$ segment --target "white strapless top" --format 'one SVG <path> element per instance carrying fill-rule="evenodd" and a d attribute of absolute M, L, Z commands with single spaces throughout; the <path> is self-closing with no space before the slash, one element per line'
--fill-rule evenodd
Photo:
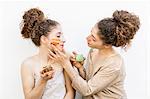
<path fill-rule="evenodd" d="M 44 92 L 42 96 L 42 99 L 63 99 L 66 93 L 65 82 L 63 71 L 63 68 L 58 64 L 53 64 L 52 66 L 54 70 L 54 74 L 53 78 L 47 81 L 47 84 L 45 88 Z M 35 80 L 35 84 L 37 84 L 37 80 L 38 81 L 40 77 L 40 72 L 39 74 L 40 70 L 38 69 L 37 69 L 34 74 Z"/>

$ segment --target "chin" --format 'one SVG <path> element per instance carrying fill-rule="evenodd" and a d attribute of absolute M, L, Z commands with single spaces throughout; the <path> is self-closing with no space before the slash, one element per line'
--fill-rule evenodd
<path fill-rule="evenodd" d="M 96 47 L 89 44 L 87 45 L 91 48 L 96 48 Z"/>

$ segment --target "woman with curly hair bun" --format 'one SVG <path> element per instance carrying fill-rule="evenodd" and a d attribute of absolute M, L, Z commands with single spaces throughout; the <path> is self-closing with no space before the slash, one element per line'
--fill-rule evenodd
<path fill-rule="evenodd" d="M 23 26 L 21 32 L 21 33 L 24 38 L 28 38 L 32 40 L 32 41 L 39 49 L 39 53 L 28 58 L 22 63 L 21 70 L 22 83 L 24 92 L 25 99 L 74 99 L 74 91 L 71 85 L 70 79 L 69 78 L 67 74 L 63 69 L 61 65 L 60 65 L 52 59 L 51 60 L 48 56 L 49 54 L 49 50 L 53 51 L 52 47 L 50 46 L 52 45 L 56 46 L 61 52 L 64 50 L 64 45 L 65 41 L 64 40 L 63 35 L 60 24 L 59 23 L 55 21 L 50 19 L 47 19 L 44 17 L 44 13 L 40 10 L 36 8 L 29 9 L 31 10 L 26 11 L 24 15 L 23 16 Z"/>
<path fill-rule="evenodd" d="M 135 15 L 126 11 L 120 10 L 122 11 L 116 11 L 114 12 L 112 17 L 108 18 L 105 18 L 96 23 L 96 25 L 92 28 L 91 33 L 87 38 L 87 43 L 90 48 L 92 48 L 93 49 L 89 51 L 89 54 L 84 64 L 84 66 L 79 62 L 77 62 L 74 58 L 73 60 L 74 56 L 71 60 L 74 62 L 70 62 L 70 60 L 65 53 L 60 52 L 57 47 L 51 46 L 55 49 L 56 54 L 51 53 L 51 58 L 57 60 L 57 62 L 61 64 L 71 79 L 72 81 L 72 86 L 83 95 L 83 99 L 126 99 L 126 95 L 124 89 L 124 84 L 125 74 L 124 63 L 122 58 L 113 47 L 121 47 L 126 48 L 131 42 L 139 28 L 140 24 L 139 18 Z M 78 68 L 79 74 L 78 74 L 72 66 L 73 65 Z M 73 55 L 76 56 L 76 54 Z"/>

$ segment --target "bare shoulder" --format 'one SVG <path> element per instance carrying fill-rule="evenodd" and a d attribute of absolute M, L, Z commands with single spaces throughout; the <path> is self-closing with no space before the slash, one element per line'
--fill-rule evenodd
<path fill-rule="evenodd" d="M 24 60 L 21 65 L 21 68 L 25 68 L 23 69 L 28 68 L 29 69 L 30 68 L 31 69 L 33 65 L 34 64 L 36 59 L 36 55 L 29 57 Z"/>
<path fill-rule="evenodd" d="M 21 65 L 21 76 L 23 87 L 24 92 L 26 93 L 30 91 L 31 91 L 34 86 L 34 77 L 33 73 L 35 73 L 33 71 L 34 67 L 33 69 L 34 64 L 33 66 L 34 62 L 34 58 L 36 57 L 33 56 L 31 57 L 29 57 L 24 60 Z"/>

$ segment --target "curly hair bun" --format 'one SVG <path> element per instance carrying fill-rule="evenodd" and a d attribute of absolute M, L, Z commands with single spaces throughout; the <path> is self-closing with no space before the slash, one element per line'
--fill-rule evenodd
<path fill-rule="evenodd" d="M 44 20 L 44 13 L 40 10 L 36 8 L 33 8 L 24 13 L 23 18 L 23 26 L 21 32 L 22 36 L 25 38 L 31 38 L 31 37 L 33 34 L 32 35 L 33 31 L 33 30 L 38 24 L 39 23 Z"/>
<path fill-rule="evenodd" d="M 140 24 L 139 18 L 135 15 L 126 11 L 121 10 L 121 11 L 116 10 L 113 14 L 113 20 L 115 21 L 117 25 L 116 26 L 116 43 L 113 45 L 117 47 L 121 46 L 125 46 L 130 43 L 130 40 L 133 39 L 134 35 L 135 35 L 139 28 Z"/>

